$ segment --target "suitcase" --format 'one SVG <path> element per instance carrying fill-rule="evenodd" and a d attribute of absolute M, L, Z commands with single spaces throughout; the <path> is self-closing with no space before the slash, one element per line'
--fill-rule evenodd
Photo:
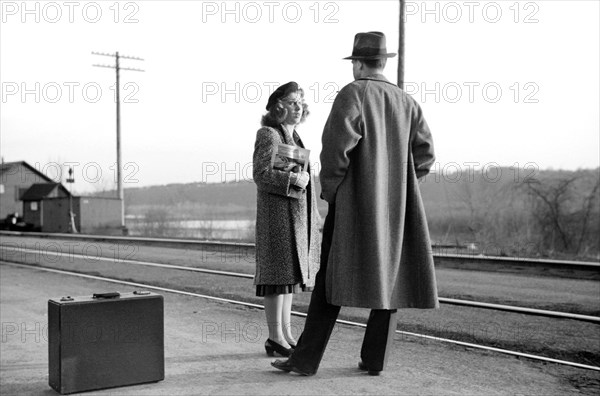
<path fill-rule="evenodd" d="M 94 294 L 93 296 L 56 298 L 48 300 L 49 385 L 61 394 L 159 381 L 164 379 L 164 304 L 162 296 L 148 291 L 137 291 L 121 294 L 117 292 Z"/>

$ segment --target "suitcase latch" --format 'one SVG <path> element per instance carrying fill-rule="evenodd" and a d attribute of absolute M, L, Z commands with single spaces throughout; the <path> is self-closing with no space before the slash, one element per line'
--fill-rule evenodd
<path fill-rule="evenodd" d="M 70 296 L 65 296 L 61 298 L 60 301 L 75 301 L 73 300 L 75 299 Z"/>
<path fill-rule="evenodd" d="M 134 293 L 132 294 L 137 295 L 149 295 L 150 293 L 149 291 L 143 290 L 137 290 L 132 292 Z"/>
<path fill-rule="evenodd" d="M 107 292 L 105 293 L 94 293 L 92 297 L 92 298 L 97 299 L 108 299 L 121 297 L 119 292 Z"/>

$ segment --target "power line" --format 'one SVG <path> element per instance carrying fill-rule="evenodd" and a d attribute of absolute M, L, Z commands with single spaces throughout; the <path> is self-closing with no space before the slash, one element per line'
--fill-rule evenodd
<path fill-rule="evenodd" d="M 113 54 L 109 53 L 92 52 L 93 55 L 113 57 L 115 60 L 115 65 L 107 65 L 95 64 L 91 66 L 98 67 L 115 69 L 116 73 L 116 119 L 117 141 L 117 192 L 121 205 L 121 227 L 123 234 L 127 234 L 127 230 L 125 226 L 124 195 L 122 181 L 121 150 L 121 138 L 120 115 L 120 71 L 122 70 L 143 72 L 145 71 L 141 69 L 122 67 L 120 65 L 120 59 L 127 59 L 131 60 L 144 61 L 144 58 L 122 55 L 121 56 L 118 51 Z"/>

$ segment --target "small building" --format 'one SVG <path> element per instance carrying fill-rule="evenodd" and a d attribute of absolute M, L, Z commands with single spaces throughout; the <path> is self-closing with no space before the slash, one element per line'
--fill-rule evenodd
<path fill-rule="evenodd" d="M 75 216 L 75 223 L 78 231 L 82 233 L 91 234 L 101 234 L 122 235 L 121 222 L 121 200 L 116 197 L 103 197 L 84 196 L 80 197 L 73 197 L 73 209 Z"/>
<path fill-rule="evenodd" d="M 90 234 L 118 234 L 121 229 L 121 200 L 116 198 L 85 196 L 72 196 L 62 185 L 53 183 L 33 184 L 22 196 L 25 222 L 34 225 L 34 229 L 43 232 L 55 232 L 59 233 L 76 232 Z"/>
<path fill-rule="evenodd" d="M 0 221 L 4 219 L 9 215 L 14 213 L 23 214 L 23 207 L 21 199 L 22 194 L 34 184 L 39 183 L 57 183 L 45 175 L 40 171 L 24 161 L 8 162 L 0 164 Z"/>
<path fill-rule="evenodd" d="M 70 227 L 69 200 L 71 197 L 69 192 L 60 183 L 35 183 L 21 195 L 21 201 L 23 201 L 23 220 L 27 223 L 32 225 L 34 231 L 55 232 L 70 232 Z M 65 208 L 61 205 L 51 202 L 56 199 L 60 201 L 66 198 L 67 204 Z"/>
<path fill-rule="evenodd" d="M 0 221 L 9 215 L 15 213 L 22 215 L 25 222 L 32 225 L 35 230 L 43 232 L 72 232 L 71 220 L 76 231 L 81 233 L 96 234 L 122 234 L 121 223 L 121 200 L 115 197 L 73 196 L 62 184 L 58 183 L 24 161 L 2 163 L 0 169 Z"/>

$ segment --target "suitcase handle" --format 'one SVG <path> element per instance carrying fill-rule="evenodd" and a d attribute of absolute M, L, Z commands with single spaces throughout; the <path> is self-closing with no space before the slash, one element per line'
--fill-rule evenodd
<path fill-rule="evenodd" d="M 97 299 L 101 299 L 101 298 L 105 299 L 116 298 L 120 297 L 120 293 L 118 292 L 108 292 L 104 293 L 94 293 L 92 297 L 92 298 Z"/>

